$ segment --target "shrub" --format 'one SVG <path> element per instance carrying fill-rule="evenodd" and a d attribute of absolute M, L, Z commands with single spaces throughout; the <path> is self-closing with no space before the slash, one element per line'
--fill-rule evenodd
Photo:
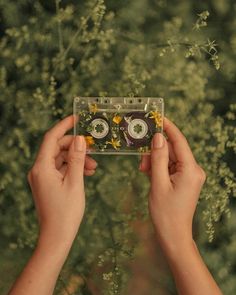
<path fill-rule="evenodd" d="M 93 0 L 83 1 L 33 1 L 22 0 L 17 2 L 1 0 L 0 5 L 2 24 L 0 46 L 0 103 L 1 124 L 0 163 L 1 178 L 0 183 L 0 233 L 9 243 L 9 247 L 34 247 L 37 236 L 37 223 L 30 190 L 25 175 L 32 165 L 44 132 L 56 122 L 72 112 L 72 100 L 74 96 L 160 96 L 165 98 L 166 116 L 173 120 L 186 136 L 196 158 L 207 174 L 207 181 L 201 195 L 198 211 L 198 220 L 204 219 L 208 240 L 213 241 L 215 223 L 230 216 L 229 197 L 235 195 L 235 176 L 228 159 L 235 153 L 235 105 L 232 101 L 228 103 L 224 101 L 224 112 L 219 112 L 219 107 L 224 95 L 221 85 L 217 85 L 217 77 L 224 74 L 226 78 L 233 73 L 224 69 L 222 74 L 215 73 L 220 67 L 217 43 L 211 37 L 211 30 L 206 29 L 209 13 L 205 10 L 192 12 L 191 1 L 183 1 L 172 7 L 164 1 L 127 1 L 118 5 L 116 1 Z M 76 250 L 71 254 L 70 263 L 74 273 L 78 274 L 87 282 L 93 268 L 101 274 L 92 277 L 103 283 L 103 294 L 119 294 L 124 291 L 130 273 L 124 266 L 127 262 L 127 257 L 133 258 L 137 238 L 133 233 L 133 223 L 140 219 L 148 219 L 147 196 L 149 185 L 147 179 L 138 172 L 138 158 L 133 156 L 119 156 L 112 158 L 103 156 L 97 158 L 99 166 L 95 176 L 86 180 L 87 205 L 85 218 L 75 245 Z M 229 64 L 229 58 L 223 50 L 221 54 L 224 62 Z M 89 287 L 83 286 L 83 294 L 89 294 Z M 207 243 L 204 237 L 202 244 Z"/>

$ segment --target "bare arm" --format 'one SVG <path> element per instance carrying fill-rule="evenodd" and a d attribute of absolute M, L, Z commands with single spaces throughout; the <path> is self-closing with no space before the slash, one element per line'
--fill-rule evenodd
<path fill-rule="evenodd" d="M 32 256 L 19 277 L 14 284 L 8 295 L 28 295 L 26 294 L 35 295 L 43 294 L 47 295 L 52 294 L 59 274 L 69 252 L 71 244 L 67 243 L 63 244 L 64 243 L 59 244 L 54 241 L 51 241 L 47 238 L 41 238 Z"/>
<path fill-rule="evenodd" d="M 180 294 L 186 295 L 205 294 L 218 295 L 222 295 L 222 294 L 212 276 L 208 270 L 201 257 L 198 250 L 196 245 L 193 240 L 188 243 L 179 244 L 175 251 L 165 248 L 165 253 L 171 269 L 174 276 L 177 288 Z"/>
<path fill-rule="evenodd" d="M 173 273 L 177 288 L 180 295 L 223 295 L 203 261 L 195 243 L 192 237 L 192 222 L 200 192 L 206 178 L 205 172 L 197 163 L 193 155 L 186 139 L 177 127 L 169 120 L 165 117 L 164 122 L 164 129 L 167 134 L 168 140 L 160 133 L 155 135 L 152 142 L 152 149 L 151 156 L 143 156 L 141 161 L 140 170 L 148 174 L 151 182 L 151 187 L 149 197 L 149 207 L 157 238 L 161 246 Z"/>

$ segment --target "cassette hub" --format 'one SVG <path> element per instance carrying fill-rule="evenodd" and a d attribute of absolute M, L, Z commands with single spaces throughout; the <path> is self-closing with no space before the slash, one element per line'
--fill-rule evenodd
<path fill-rule="evenodd" d="M 105 120 L 101 118 L 97 118 L 93 120 L 92 121 L 90 124 L 92 128 L 92 131 L 90 133 L 93 137 L 99 139 L 103 138 L 108 134 L 109 130 L 109 126 L 106 120 Z"/>
<path fill-rule="evenodd" d="M 131 137 L 135 139 L 141 139 L 146 135 L 148 131 L 148 127 L 145 121 L 144 121 L 140 119 L 133 119 L 128 125 L 128 132 Z"/>

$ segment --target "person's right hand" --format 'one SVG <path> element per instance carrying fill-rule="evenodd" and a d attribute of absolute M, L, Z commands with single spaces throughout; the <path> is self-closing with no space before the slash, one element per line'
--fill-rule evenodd
<path fill-rule="evenodd" d="M 206 179 L 206 175 L 203 169 L 197 163 L 193 155 L 186 139 L 177 127 L 168 119 L 164 117 L 164 130 L 167 134 L 168 140 L 160 133 L 155 134 L 152 141 L 152 148 L 150 156 L 143 156 L 141 161 L 140 170 L 147 173 L 150 177 L 151 181 L 151 187 L 149 197 L 149 208 L 159 242 L 174 277 L 178 293 L 182 295 L 197 295 L 201 294 L 222 295 L 222 293 L 205 264 L 192 237 L 192 221 L 201 189 Z"/>
<path fill-rule="evenodd" d="M 192 239 L 192 222 L 201 189 L 206 179 L 206 175 L 204 171 L 197 163 L 193 155 L 186 139 L 179 129 L 168 119 L 164 117 L 164 130 L 167 135 L 168 140 L 160 133 L 155 134 L 152 141 L 152 150 L 150 156 L 143 156 L 140 166 L 140 170 L 147 173 L 150 177 L 151 181 L 151 188 L 149 198 L 149 206 L 150 212 L 159 240 L 164 247 L 174 247 L 178 245 L 178 242 L 190 242 Z"/>

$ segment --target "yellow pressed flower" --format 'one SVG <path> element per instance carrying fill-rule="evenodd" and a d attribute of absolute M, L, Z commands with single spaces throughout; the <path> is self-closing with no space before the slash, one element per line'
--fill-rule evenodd
<path fill-rule="evenodd" d="M 162 127 L 162 118 L 161 117 L 159 118 L 155 118 L 155 122 L 158 127 Z"/>
<path fill-rule="evenodd" d="M 113 117 L 113 122 L 116 122 L 114 123 L 119 124 L 122 119 L 122 117 L 118 115 L 117 115 Z"/>
<path fill-rule="evenodd" d="M 112 138 L 110 142 L 108 141 L 105 143 L 110 144 L 112 145 L 114 149 L 116 149 L 121 146 L 120 142 L 121 141 L 114 138 Z"/>
<path fill-rule="evenodd" d="M 95 142 L 92 136 L 85 136 L 86 143 L 90 146 L 91 145 L 95 144 Z"/>
<path fill-rule="evenodd" d="M 160 113 L 156 111 L 151 111 L 150 114 L 151 115 L 150 118 L 153 118 L 155 122 L 156 126 L 161 127 L 162 127 L 162 117 Z"/>
<path fill-rule="evenodd" d="M 97 104 L 91 104 L 90 103 L 89 108 L 90 113 L 94 113 L 95 114 L 98 110 Z"/>

